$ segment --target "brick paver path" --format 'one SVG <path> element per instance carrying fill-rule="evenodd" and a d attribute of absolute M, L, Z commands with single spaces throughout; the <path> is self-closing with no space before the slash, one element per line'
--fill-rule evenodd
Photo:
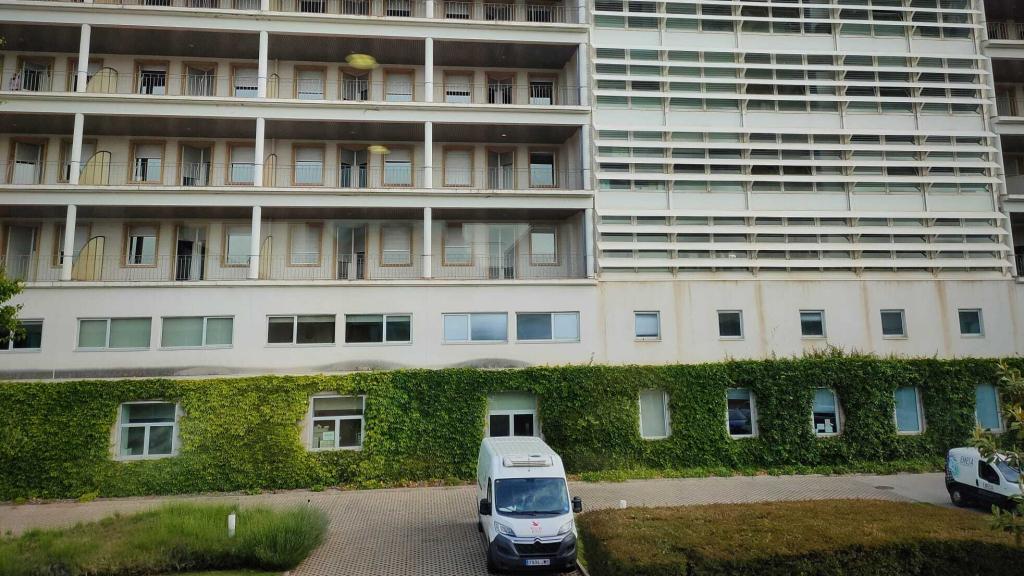
<path fill-rule="evenodd" d="M 28 528 L 60 526 L 101 518 L 117 512 L 123 513 L 146 509 L 171 501 L 280 505 L 309 503 L 326 511 L 331 521 L 325 541 L 295 572 L 294 576 L 390 576 L 394 575 L 465 576 L 486 575 L 483 539 L 477 534 L 475 510 L 475 486 L 325 492 L 292 491 L 272 494 L 163 497 L 108 499 L 88 503 L 62 502 L 34 505 L 0 506 L 0 533 L 18 533 Z M 619 483 L 571 483 L 572 494 L 581 496 L 587 509 L 617 507 L 624 498 L 629 506 L 656 506 L 759 501 L 852 498 L 880 498 L 948 505 L 942 473 L 886 476 L 809 476 L 642 480 Z"/>

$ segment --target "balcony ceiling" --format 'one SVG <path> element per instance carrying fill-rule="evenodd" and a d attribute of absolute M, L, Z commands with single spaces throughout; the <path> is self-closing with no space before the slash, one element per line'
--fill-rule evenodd
<path fill-rule="evenodd" d="M 1024 17 L 1024 5 L 1018 0 L 985 0 L 985 6 L 986 18 L 989 22 L 1004 21 L 1010 19 L 1019 20 Z"/>
<path fill-rule="evenodd" d="M 0 133 L 19 134 L 72 134 L 75 118 L 70 114 L 63 115 L 49 114 L 6 114 L 0 113 Z"/>
<path fill-rule="evenodd" d="M 179 137 L 245 139 L 253 139 L 255 135 L 255 124 L 252 120 L 184 117 L 178 118 L 173 117 L 97 116 L 87 116 L 83 133 L 89 136 L 120 135 L 139 137 Z"/>
<path fill-rule="evenodd" d="M 94 27 L 91 34 L 91 54 L 123 54 L 176 57 L 203 58 L 232 58 L 250 60 L 257 60 L 259 43 L 258 35 L 220 32 Z M 40 25 L 0 24 L 0 34 L 7 39 L 5 49 L 23 51 L 63 52 L 77 54 L 79 45 L 79 27 Z"/>
<path fill-rule="evenodd" d="M 423 125 L 419 123 L 337 123 L 268 121 L 266 127 L 266 138 L 306 140 L 349 140 L 373 142 L 419 142 L 424 138 Z M 505 143 L 562 144 L 578 130 L 577 126 L 533 125 L 434 124 L 433 137 L 435 142 Z"/>
<path fill-rule="evenodd" d="M 1005 83 L 1017 83 L 1024 82 L 1024 61 L 1012 59 L 993 59 L 993 73 L 996 84 Z"/>
<path fill-rule="evenodd" d="M 1001 135 L 1000 139 L 1002 148 L 1004 154 L 1024 154 L 1024 135 L 1012 135 L 1009 134 L 1005 135 Z"/>
<path fill-rule="evenodd" d="M 163 206 L 132 207 L 128 206 L 96 206 L 80 205 L 78 209 L 79 222 L 102 218 L 127 219 L 187 219 L 240 220 L 249 221 L 251 213 L 250 208 L 209 206 L 199 207 Z M 262 214 L 264 220 L 315 220 L 369 219 L 422 220 L 424 210 L 417 208 L 297 208 L 265 207 Z M 574 216 L 579 211 L 567 209 L 433 209 L 434 221 L 447 220 L 466 222 L 517 222 L 547 220 L 562 220 Z M 8 206 L 0 205 L 0 218 L 32 218 L 63 219 L 66 215 L 66 206 Z"/>

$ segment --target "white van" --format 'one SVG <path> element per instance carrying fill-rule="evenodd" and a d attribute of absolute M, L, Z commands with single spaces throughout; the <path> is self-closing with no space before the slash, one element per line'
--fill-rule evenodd
<path fill-rule="evenodd" d="M 945 482 L 952 503 L 957 506 L 968 506 L 974 504 L 989 506 L 1009 507 L 1015 505 L 1009 498 L 1020 494 L 1020 472 L 1009 465 L 1004 457 L 999 455 L 990 463 L 984 459 L 976 448 L 965 447 L 951 449 L 947 454 Z"/>
<path fill-rule="evenodd" d="M 580 497 L 570 498 L 563 465 L 560 457 L 540 439 L 535 437 L 493 437 L 484 439 L 480 448 L 478 463 L 478 526 L 488 539 L 487 555 L 488 569 L 494 571 L 509 569 L 519 570 L 533 568 L 568 571 L 576 569 L 576 530 L 572 514 L 583 510 Z"/>

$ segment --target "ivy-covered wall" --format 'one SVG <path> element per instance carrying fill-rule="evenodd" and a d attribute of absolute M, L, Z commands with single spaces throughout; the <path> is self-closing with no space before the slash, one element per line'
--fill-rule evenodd
<path fill-rule="evenodd" d="M 152 379 L 146 380 L 0 383 L 0 499 L 76 497 L 93 492 L 109 496 L 327 486 L 341 484 L 372 486 L 431 479 L 472 479 L 478 447 L 484 432 L 488 392 L 520 389 L 537 395 L 543 436 L 563 457 L 571 473 L 629 468 L 756 467 L 835 465 L 854 462 L 882 462 L 940 456 L 947 448 L 964 443 L 973 429 L 975 384 L 998 381 L 995 360 L 884 359 L 833 355 L 794 359 L 665 366 L 587 366 L 496 370 L 456 369 L 353 373 L 348 375 L 187 380 Z M 120 402 L 147 399 L 170 399 L 181 403 L 180 454 L 174 458 L 129 462 L 114 461 L 109 452 Z M 308 452 L 300 435 L 311 394 L 324 391 L 367 395 L 364 445 L 361 451 Z M 668 439 L 651 441 L 639 437 L 638 391 L 647 388 L 663 389 L 669 393 L 672 431 Z M 756 393 L 759 437 L 734 441 L 727 434 L 725 420 L 727 387 L 748 387 Z M 846 419 L 839 437 L 816 439 L 809 423 L 813 388 L 830 386 L 837 392 Z M 927 430 L 920 436 L 897 436 L 893 419 L 895 387 L 904 385 L 920 387 Z"/>

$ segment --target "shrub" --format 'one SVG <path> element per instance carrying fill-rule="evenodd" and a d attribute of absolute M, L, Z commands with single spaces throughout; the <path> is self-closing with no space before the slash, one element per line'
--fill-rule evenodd
<path fill-rule="evenodd" d="M 187 571 L 245 568 L 267 570 L 286 570 L 296 567 L 322 540 L 328 522 L 323 512 L 307 506 L 278 510 L 256 507 L 239 509 L 236 538 L 228 538 L 226 518 L 234 507 L 223 505 L 172 504 L 161 508 L 128 516 L 115 516 L 65 529 L 29 531 L 20 536 L 0 540 L 0 574 L 7 576 L 31 576 L 57 574 L 72 576 L 96 574 L 111 576 Z"/>
<path fill-rule="evenodd" d="M 849 576 L 917 576 L 1004 573 L 1008 568 L 1024 561 L 1024 548 L 1014 546 L 1011 536 L 990 531 L 985 517 L 975 513 L 920 504 L 857 500 L 759 503 L 667 508 L 591 511 L 577 518 L 588 568 L 594 576 L 789 576 L 793 574 L 808 576 L 843 574 Z"/>

